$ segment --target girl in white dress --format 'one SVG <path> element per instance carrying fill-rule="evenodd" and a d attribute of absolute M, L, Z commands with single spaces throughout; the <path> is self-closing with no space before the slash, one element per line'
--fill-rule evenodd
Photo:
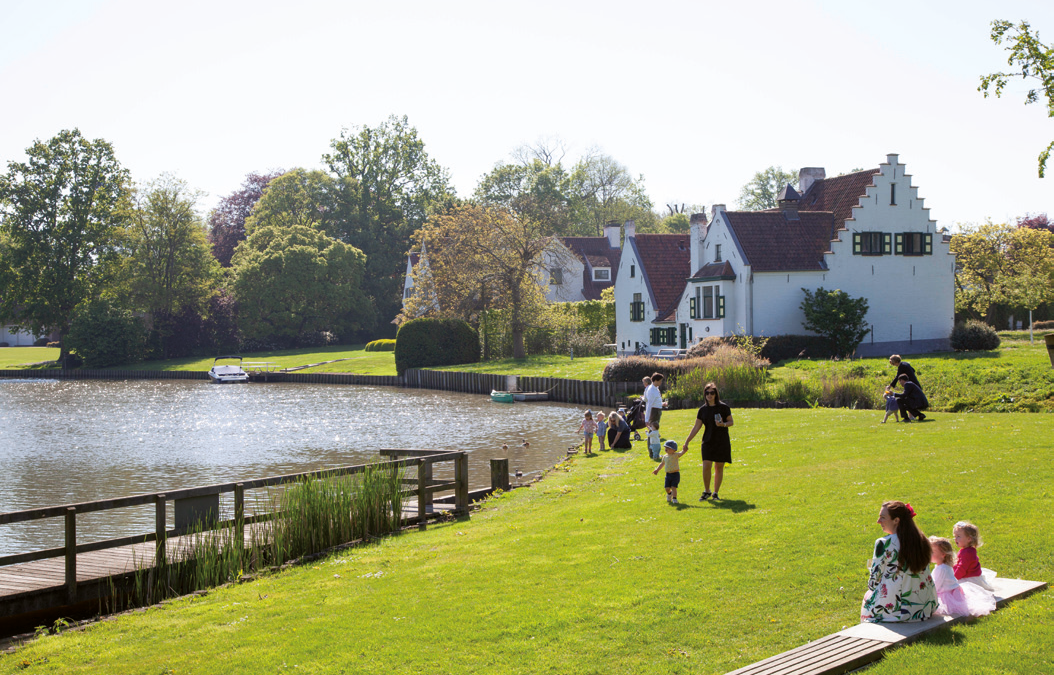
<path fill-rule="evenodd" d="M 929 537 L 931 547 L 931 561 L 935 567 L 931 574 L 937 593 L 938 604 L 935 614 L 954 617 L 987 615 L 996 609 L 995 597 L 991 592 L 974 583 L 959 583 L 955 576 L 952 566 L 955 561 L 952 544 L 947 538 L 933 536 Z"/>

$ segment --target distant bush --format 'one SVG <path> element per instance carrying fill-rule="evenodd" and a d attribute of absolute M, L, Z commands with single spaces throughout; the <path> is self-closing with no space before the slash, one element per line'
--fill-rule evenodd
<path fill-rule="evenodd" d="M 0 342 L 0 348 L 10 347 L 10 344 L 7 342 Z"/>
<path fill-rule="evenodd" d="M 48 345 L 50 341 L 47 336 L 38 338 L 34 341 L 33 346 L 38 347 L 44 347 Z"/>
<path fill-rule="evenodd" d="M 817 335 L 778 335 L 770 338 L 762 350 L 761 355 L 773 363 L 790 359 L 804 358 L 819 359 L 825 359 L 833 357 L 836 351 L 829 340 L 825 337 Z"/>
<path fill-rule="evenodd" d="M 696 371 L 711 370 L 734 367 L 743 367 L 760 370 L 770 365 L 767 360 L 756 358 L 746 350 L 722 344 L 709 356 L 676 360 L 668 360 L 639 356 L 626 357 L 609 362 L 605 368 L 602 377 L 604 381 L 623 382 L 635 382 L 656 372 L 663 374 L 667 381 L 668 386 L 673 387 L 678 381 L 680 376 Z"/>
<path fill-rule="evenodd" d="M 376 351 L 381 352 L 394 351 L 395 349 L 396 339 L 379 339 L 367 343 L 365 347 L 365 351 L 370 352 Z"/>
<path fill-rule="evenodd" d="M 728 343 L 727 339 L 717 336 L 709 336 L 703 338 L 687 350 L 687 357 L 691 358 L 707 356 L 711 354 L 720 346 Z"/>
<path fill-rule="evenodd" d="M 994 328 L 983 322 L 974 320 L 969 320 L 964 323 L 956 323 L 950 335 L 950 345 L 954 351 L 985 351 L 997 349 L 1000 344 L 1000 339 Z"/>
<path fill-rule="evenodd" d="M 445 365 L 453 365 L 478 362 L 480 358 L 480 348 L 479 335 L 467 322 L 457 319 L 442 319 L 425 317 L 411 320 L 401 325 L 397 334 L 394 352 L 397 372 L 401 377 L 407 368 L 424 368 Z"/>
<path fill-rule="evenodd" d="M 333 332 L 326 331 L 305 331 L 298 334 L 294 343 L 297 348 L 312 348 L 329 346 L 337 343 L 337 339 Z"/>
<path fill-rule="evenodd" d="M 1045 330 L 1054 329 L 1054 320 L 1049 320 L 1045 321 L 1038 321 L 1034 322 L 1032 326 L 1033 330 Z"/>
<path fill-rule="evenodd" d="M 101 368 L 137 362 L 144 358 L 147 334 L 141 320 L 128 312 L 114 307 L 104 300 L 98 300 L 77 308 L 73 316 L 69 333 L 66 337 L 67 347 L 83 360 L 84 365 L 90 368 Z"/>

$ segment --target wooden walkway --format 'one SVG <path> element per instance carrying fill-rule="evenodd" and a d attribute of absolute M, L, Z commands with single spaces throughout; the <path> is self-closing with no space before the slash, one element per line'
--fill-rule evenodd
<path fill-rule="evenodd" d="M 839 675 L 850 672 L 880 659 L 887 650 L 909 643 L 948 625 L 968 621 L 968 617 L 954 619 L 947 617 L 934 617 L 926 621 L 913 623 L 863 623 L 806 644 L 800 647 L 733 671 L 727 675 Z M 1044 582 L 997 578 L 995 581 L 997 608 L 1002 608 L 1009 602 L 1046 589 L 1049 585 Z"/>

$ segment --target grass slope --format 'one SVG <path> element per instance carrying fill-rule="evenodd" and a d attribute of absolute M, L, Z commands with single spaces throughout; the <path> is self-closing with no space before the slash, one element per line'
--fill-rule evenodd
<path fill-rule="evenodd" d="M 1046 416 L 1019 414 L 934 414 L 935 421 L 911 425 L 879 424 L 881 413 L 843 410 L 740 410 L 732 432 L 735 463 L 727 469 L 722 503 L 701 503 L 697 447 L 683 461 L 682 506 L 669 507 L 642 447 L 569 461 L 539 484 L 494 498 L 470 518 L 391 538 L 288 572 L 97 625 L 86 631 L 46 637 L 0 659 L 0 673 L 22 672 L 24 663 L 37 673 L 265 673 L 724 673 L 857 623 L 880 502 L 896 497 L 913 503 L 925 532 L 950 535 L 953 522 L 969 518 L 978 524 L 987 543 L 980 551 L 982 563 L 1007 577 L 1048 580 L 1054 578 L 1054 534 L 1049 527 L 1054 479 L 1054 442 Z M 976 673 L 1051 672 L 1054 667 L 1054 592 L 1047 591 L 993 615 L 895 652 L 871 673 L 931 675 L 938 667 Z M 663 418 L 664 430 L 680 442 L 693 420 L 691 411 L 670 411 Z"/>
<path fill-rule="evenodd" d="M 37 347 L 9 347 L 0 349 L 0 369 L 22 368 L 43 362 L 54 361 L 59 358 L 60 352 L 59 348 Z"/>

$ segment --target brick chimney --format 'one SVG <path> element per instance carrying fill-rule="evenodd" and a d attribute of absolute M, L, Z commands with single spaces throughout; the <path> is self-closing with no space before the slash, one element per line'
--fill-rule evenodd
<path fill-rule="evenodd" d="M 785 218 L 789 221 L 795 221 L 799 220 L 798 211 L 800 199 L 800 195 L 792 186 L 788 184 L 779 192 L 778 201 L 779 208 L 783 213 Z"/>
<path fill-rule="evenodd" d="M 609 247 L 614 248 L 620 248 L 620 226 L 618 222 L 609 222 L 604 225 L 604 235 L 608 241 Z"/>
<path fill-rule="evenodd" d="M 806 167 L 800 169 L 799 173 L 798 190 L 803 196 L 816 181 L 825 179 L 825 169 L 822 167 Z"/>
<path fill-rule="evenodd" d="M 635 220 L 627 220 L 624 225 L 625 233 L 625 238 L 627 239 L 635 237 Z"/>
<path fill-rule="evenodd" d="M 703 242 L 708 231 L 707 222 L 705 213 L 695 213 L 690 215 L 690 231 L 689 235 L 690 263 L 691 273 L 695 273 L 701 265 L 703 249 Z"/>

